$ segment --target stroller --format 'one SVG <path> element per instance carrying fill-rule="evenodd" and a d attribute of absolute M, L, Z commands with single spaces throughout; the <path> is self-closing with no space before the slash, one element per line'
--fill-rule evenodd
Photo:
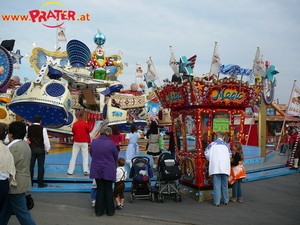
<path fill-rule="evenodd" d="M 162 153 L 159 157 L 158 161 L 157 174 L 157 180 L 155 184 L 155 195 L 157 198 L 157 203 L 162 202 L 164 202 L 164 195 L 168 195 L 176 197 L 175 198 L 175 202 L 181 202 L 182 200 L 181 195 L 178 190 L 178 186 L 179 184 L 178 179 L 182 176 L 181 171 L 178 164 L 174 159 L 173 155 L 169 153 Z"/>
<path fill-rule="evenodd" d="M 139 157 L 135 157 L 131 160 L 132 164 L 129 177 L 133 179 L 131 187 L 131 191 L 130 202 L 131 204 L 133 201 L 133 199 L 150 199 L 154 202 L 154 195 L 152 191 L 151 184 L 150 180 L 153 176 L 152 170 L 150 166 L 150 161 L 148 157 L 142 156 L 137 156 Z"/>

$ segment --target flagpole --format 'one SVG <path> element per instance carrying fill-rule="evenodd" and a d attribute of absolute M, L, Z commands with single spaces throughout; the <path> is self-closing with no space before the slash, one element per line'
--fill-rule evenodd
<path fill-rule="evenodd" d="M 137 61 L 135 67 L 136 67 L 135 72 L 136 70 L 135 75 L 135 83 L 137 83 L 137 70 L 136 72 L 137 68 Z"/>
<path fill-rule="evenodd" d="M 157 76 L 160 86 L 161 86 L 161 83 L 158 75 L 152 60 L 151 56 L 149 56 L 149 57 L 151 61 L 151 63 L 155 72 L 155 73 Z M 153 81 L 153 83 L 154 83 L 154 82 Z"/>
<path fill-rule="evenodd" d="M 283 135 L 283 131 L 285 126 L 286 121 L 287 113 L 285 113 L 284 119 L 282 127 L 280 134 L 280 136 L 278 140 L 277 147 L 276 145 L 276 150 L 277 152 L 280 142 L 281 136 Z M 290 96 L 288 105 L 286 109 L 286 110 L 289 109 L 291 100 L 295 87 L 296 81 L 297 81 L 295 78 L 292 90 Z"/>
<path fill-rule="evenodd" d="M 58 49 L 59 45 L 58 47 L 58 27 L 56 27 L 56 45 L 55 50 Z"/>

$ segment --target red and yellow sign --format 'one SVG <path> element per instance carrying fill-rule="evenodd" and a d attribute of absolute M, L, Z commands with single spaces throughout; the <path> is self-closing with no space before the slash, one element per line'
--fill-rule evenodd
<path fill-rule="evenodd" d="M 177 87 L 173 87 L 171 88 L 167 88 L 160 92 L 156 92 L 160 101 L 162 105 L 168 108 L 171 107 L 177 107 L 184 106 L 188 101 L 188 95 L 186 90 L 183 86 L 182 88 Z"/>
<path fill-rule="evenodd" d="M 241 90 L 242 91 L 232 88 L 224 88 L 220 89 L 214 89 L 209 96 L 210 99 L 212 103 L 222 102 L 229 103 L 231 102 L 240 104 L 241 103 L 247 98 L 247 94 L 245 91 Z"/>

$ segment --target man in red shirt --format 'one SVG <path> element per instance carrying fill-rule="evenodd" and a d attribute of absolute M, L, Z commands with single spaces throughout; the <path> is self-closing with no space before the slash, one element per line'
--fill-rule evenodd
<path fill-rule="evenodd" d="M 68 175 L 73 175 L 74 170 L 77 157 L 79 150 L 81 149 L 83 161 L 83 171 L 85 176 L 88 176 L 90 172 L 89 173 L 88 162 L 88 143 L 90 142 L 89 127 L 87 123 L 83 120 L 84 115 L 85 114 L 81 111 L 78 116 L 78 121 L 74 123 L 72 127 L 73 137 L 73 141 L 72 156 L 69 164 Z"/>

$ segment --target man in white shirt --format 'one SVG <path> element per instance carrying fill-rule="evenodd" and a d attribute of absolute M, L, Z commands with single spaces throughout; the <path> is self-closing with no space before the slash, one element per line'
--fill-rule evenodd
<path fill-rule="evenodd" d="M 228 186 L 228 177 L 230 174 L 230 164 L 231 152 L 228 144 L 224 140 L 226 134 L 219 132 L 216 134 L 217 140 L 216 140 L 206 147 L 204 155 L 205 154 L 206 158 L 209 162 L 209 175 L 213 177 L 214 199 L 214 205 L 219 206 L 220 204 L 221 192 L 222 194 L 223 202 L 226 206 L 229 201 Z"/>
<path fill-rule="evenodd" d="M 47 185 L 44 181 L 44 172 L 45 155 L 49 153 L 50 147 L 50 143 L 46 128 L 45 128 L 41 126 L 42 121 L 42 117 L 40 116 L 35 116 L 34 119 L 34 123 L 30 126 L 28 128 L 28 139 L 32 154 L 31 161 L 30 169 L 32 182 L 33 183 L 34 168 L 36 160 L 37 160 L 38 164 L 38 174 L 37 178 L 38 188 L 48 187 L 47 186 Z"/>

